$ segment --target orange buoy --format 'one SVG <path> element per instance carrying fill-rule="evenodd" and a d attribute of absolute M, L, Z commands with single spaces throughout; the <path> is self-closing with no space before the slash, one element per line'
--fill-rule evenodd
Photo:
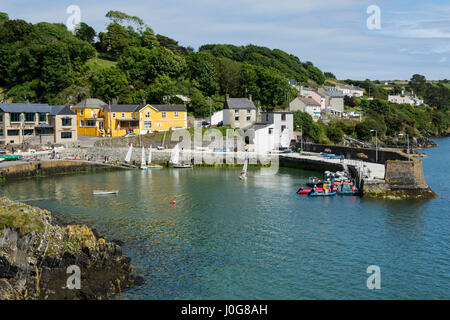
<path fill-rule="evenodd" d="M 172 202 L 173 206 L 176 206 L 176 201 L 174 199 Z"/>

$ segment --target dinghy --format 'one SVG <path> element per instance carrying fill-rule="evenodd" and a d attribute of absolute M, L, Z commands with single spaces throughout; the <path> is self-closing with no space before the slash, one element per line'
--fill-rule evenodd
<path fill-rule="evenodd" d="M 93 190 L 93 194 L 96 195 L 101 195 L 114 194 L 118 194 L 119 190 Z"/>
<path fill-rule="evenodd" d="M 308 194 L 308 196 L 312 197 L 321 196 L 335 196 L 337 194 L 334 190 L 333 192 L 327 192 L 329 193 L 321 192 L 316 192 Z"/>
<path fill-rule="evenodd" d="M 177 144 L 173 149 L 171 155 L 170 163 L 172 164 L 172 168 L 191 168 L 191 165 L 182 163 L 180 163 L 179 158 L 179 145 Z"/>
<path fill-rule="evenodd" d="M 148 168 L 164 168 L 161 165 L 151 164 L 152 160 L 152 146 L 150 146 L 148 154 L 147 165 Z"/>

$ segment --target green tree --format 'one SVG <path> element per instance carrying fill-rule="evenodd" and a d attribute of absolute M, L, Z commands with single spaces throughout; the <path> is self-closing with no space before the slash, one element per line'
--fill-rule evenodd
<path fill-rule="evenodd" d="M 92 78 L 93 89 L 94 95 L 106 101 L 110 101 L 115 98 L 118 97 L 121 92 L 122 88 L 128 85 L 128 82 L 124 73 L 119 69 L 115 67 L 98 70 L 100 71 Z"/>
<path fill-rule="evenodd" d="M 165 75 L 158 76 L 153 83 L 150 84 L 147 90 L 149 102 L 161 104 L 171 102 L 172 97 L 177 93 L 176 81 L 169 78 L 171 77 Z"/>
<path fill-rule="evenodd" d="M 197 84 L 200 91 L 206 95 L 213 95 L 217 91 L 218 85 L 216 79 L 215 58 L 211 55 L 207 53 L 202 52 L 198 53 L 193 53 L 189 56 L 188 61 L 188 70 L 189 78 Z"/>
<path fill-rule="evenodd" d="M 104 52 L 111 54 L 111 56 L 117 58 L 127 50 L 131 43 L 131 39 L 128 32 L 126 28 L 116 22 L 113 22 L 108 25 L 106 33 L 99 33 L 99 37 L 100 41 L 98 45 L 100 49 Z"/>
<path fill-rule="evenodd" d="M 81 22 L 76 28 L 76 36 L 77 38 L 87 42 L 89 43 L 93 43 L 95 38 L 96 34 L 95 30 L 90 26 L 83 22 Z"/>
<path fill-rule="evenodd" d="M 7 13 L 1 12 L 0 13 L 0 25 L 4 24 L 5 22 L 9 20 L 9 17 Z"/>
<path fill-rule="evenodd" d="M 205 117 L 209 115 L 209 105 L 207 100 L 203 95 L 200 90 L 192 86 L 190 94 L 191 101 L 188 106 L 188 111 L 189 111 L 193 112 L 195 116 L 201 117 Z"/>

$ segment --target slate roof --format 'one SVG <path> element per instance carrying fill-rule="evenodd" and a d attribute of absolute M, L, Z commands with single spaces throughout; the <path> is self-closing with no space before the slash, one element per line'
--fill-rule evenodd
<path fill-rule="evenodd" d="M 247 98 L 227 98 L 225 102 L 224 109 L 256 109 L 256 108 L 253 102 Z"/>
<path fill-rule="evenodd" d="M 16 103 L 2 103 L 4 104 L 0 104 L 0 110 L 6 113 L 16 113 L 14 112 L 20 113 L 25 112 L 23 113 L 31 112 L 44 113 L 48 113 L 51 111 L 51 107 L 47 104 L 38 104 Z"/>
<path fill-rule="evenodd" d="M 150 104 L 150 106 L 158 110 L 159 111 L 187 111 L 186 106 L 184 105 L 160 105 Z"/>
<path fill-rule="evenodd" d="M 139 105 L 121 104 L 113 104 L 115 105 L 111 105 L 111 112 L 135 112 L 141 109 L 142 107 L 143 106 Z"/>
<path fill-rule="evenodd" d="M 314 100 L 314 99 L 306 97 L 298 97 L 299 101 L 300 100 L 306 105 L 319 106 L 320 108 L 321 104 Z"/>
<path fill-rule="evenodd" d="M 82 108 L 98 108 L 103 110 L 107 105 L 107 103 L 95 98 L 88 98 L 81 101 L 81 102 L 74 106 L 72 107 L 77 109 Z"/>
<path fill-rule="evenodd" d="M 67 106 L 53 106 L 49 107 L 51 108 L 50 114 L 53 115 L 77 115 Z"/>

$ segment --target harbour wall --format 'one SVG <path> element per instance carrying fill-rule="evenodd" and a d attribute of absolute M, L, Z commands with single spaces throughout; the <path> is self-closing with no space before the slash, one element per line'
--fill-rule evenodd
<path fill-rule="evenodd" d="M 374 163 L 376 162 L 382 164 L 389 160 L 408 160 L 408 156 L 403 152 L 399 150 L 386 150 L 382 148 L 378 148 L 378 161 L 376 161 L 376 148 L 362 148 L 343 146 L 336 145 L 332 145 L 309 143 L 303 143 L 303 149 L 304 151 L 320 153 L 321 152 L 329 152 L 338 155 L 343 155 L 347 159 L 362 159 L 357 155 L 362 153 L 366 155 L 368 159 L 363 159 Z M 296 143 L 296 147 L 299 148 L 301 147 L 300 143 Z"/>
<path fill-rule="evenodd" d="M 0 180 L 3 181 L 13 179 L 18 179 L 30 177 L 39 177 L 82 172 L 88 172 L 104 170 L 117 170 L 122 168 L 105 164 L 85 161 L 67 160 L 52 160 L 50 161 L 35 161 L 15 163 L 11 162 L 10 166 L 5 166 L 5 163 L 0 169 Z"/>

